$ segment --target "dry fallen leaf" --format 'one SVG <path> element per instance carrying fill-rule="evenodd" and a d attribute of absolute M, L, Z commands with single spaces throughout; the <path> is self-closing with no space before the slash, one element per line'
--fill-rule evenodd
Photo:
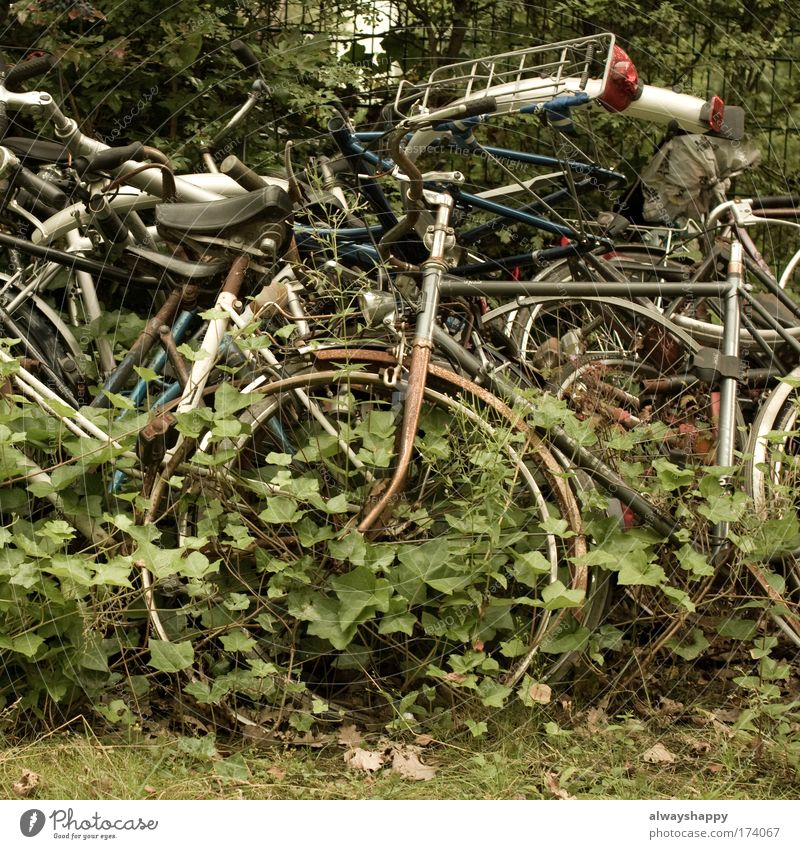
<path fill-rule="evenodd" d="M 414 742 L 418 745 L 424 747 L 429 745 L 435 740 L 432 736 L 428 734 L 421 734 L 416 736 Z"/>
<path fill-rule="evenodd" d="M 708 753 L 712 745 L 708 741 L 695 738 L 688 738 L 689 745 L 696 754 L 701 755 Z"/>
<path fill-rule="evenodd" d="M 558 777 L 555 773 L 547 771 L 544 774 L 545 784 L 548 790 L 552 793 L 555 798 L 564 800 L 575 799 L 566 790 L 561 787 Z"/>
<path fill-rule="evenodd" d="M 538 703 L 547 704 L 551 701 L 552 691 L 550 686 L 540 683 L 535 683 L 530 686 L 528 693 L 531 700 Z"/>
<path fill-rule="evenodd" d="M 655 764 L 670 764 L 675 762 L 675 757 L 662 743 L 657 743 L 645 752 L 642 756 L 645 762 Z"/>
<path fill-rule="evenodd" d="M 379 770 L 382 766 L 384 762 L 384 757 L 382 753 L 377 751 L 369 751 L 358 747 L 344 752 L 344 761 L 350 768 L 362 770 L 369 773 Z"/>
<path fill-rule="evenodd" d="M 343 745 L 353 748 L 358 747 L 362 740 L 361 734 L 357 729 L 355 725 L 351 724 L 340 727 L 338 734 L 338 742 Z"/>
<path fill-rule="evenodd" d="M 660 708 L 661 712 L 668 716 L 676 716 L 684 711 L 684 703 L 662 696 L 660 699 Z"/>
<path fill-rule="evenodd" d="M 40 783 L 40 775 L 24 768 L 23 767 L 21 779 L 12 785 L 12 789 L 15 795 L 21 797 L 28 797 L 32 792 Z"/>
<path fill-rule="evenodd" d="M 741 711 L 737 709 L 723 709 L 725 708 L 712 711 L 713 716 L 721 723 L 735 723 L 740 717 Z"/>
<path fill-rule="evenodd" d="M 589 732 L 596 733 L 605 729 L 608 724 L 608 716 L 605 710 L 601 708 L 589 708 L 586 713 L 586 721 Z"/>
<path fill-rule="evenodd" d="M 392 771 L 396 772 L 406 778 L 413 780 L 429 780 L 435 777 L 436 771 L 434 767 L 422 763 L 415 752 L 405 748 L 404 749 L 394 748 L 392 755 Z"/>

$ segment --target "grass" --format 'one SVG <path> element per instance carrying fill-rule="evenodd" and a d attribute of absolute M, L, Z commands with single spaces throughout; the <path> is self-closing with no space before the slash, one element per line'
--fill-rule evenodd
<path fill-rule="evenodd" d="M 779 740 L 752 733 L 736 733 L 702 709 L 675 716 L 664 710 L 652 711 L 650 716 L 586 714 L 571 717 L 563 706 L 553 706 L 537 715 L 511 708 L 488 720 L 488 733 L 476 739 L 469 732 L 449 733 L 425 746 L 419 757 L 437 768 L 434 779 L 414 782 L 384 768 L 372 775 L 346 766 L 343 757 L 345 747 L 334 742 L 319 749 L 245 746 L 232 741 L 197 740 L 165 733 L 96 736 L 85 723 L 81 733 L 59 731 L 37 741 L 8 743 L 0 749 L 0 798 L 16 798 L 11 787 L 26 769 L 38 774 L 41 780 L 28 799 L 516 799 L 554 799 L 561 793 L 583 799 L 687 798 L 691 799 L 796 798 L 800 789 L 800 772 Z M 649 763 L 645 753 L 660 742 L 675 759 L 670 763 Z M 377 737 L 366 736 L 361 745 L 368 750 L 377 744 Z"/>

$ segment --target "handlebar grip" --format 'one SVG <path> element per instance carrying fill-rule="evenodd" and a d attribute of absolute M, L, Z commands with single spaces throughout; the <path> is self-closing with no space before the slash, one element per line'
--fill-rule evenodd
<path fill-rule="evenodd" d="M 77 157 L 72 164 L 79 175 L 94 171 L 101 171 L 115 168 L 130 160 L 141 161 L 144 157 L 144 146 L 139 142 L 134 142 L 126 146 L 110 148 L 90 157 Z"/>
<path fill-rule="evenodd" d="M 14 184 L 26 189 L 39 200 L 45 204 L 58 210 L 63 209 L 67 204 L 68 200 L 66 195 L 56 186 L 40 177 L 20 164 L 15 169 Z"/>
<path fill-rule="evenodd" d="M 27 80 L 45 73 L 49 71 L 54 66 L 56 61 L 55 57 L 47 55 L 39 57 L 18 63 L 10 70 L 6 73 L 6 87 L 13 91 L 15 87 Z"/>
<path fill-rule="evenodd" d="M 492 113 L 497 110 L 497 102 L 495 97 L 489 96 L 462 105 L 464 110 L 458 117 L 463 118 L 477 116 Z"/>
<path fill-rule="evenodd" d="M 247 69 L 254 67 L 258 69 L 260 63 L 250 47 L 240 40 L 236 38 L 230 45 L 232 51 L 240 63 Z"/>
<path fill-rule="evenodd" d="M 787 195 L 785 196 L 761 196 L 752 198 L 751 205 L 753 209 L 757 209 L 766 210 L 778 208 L 800 208 L 800 196 L 794 195 Z"/>

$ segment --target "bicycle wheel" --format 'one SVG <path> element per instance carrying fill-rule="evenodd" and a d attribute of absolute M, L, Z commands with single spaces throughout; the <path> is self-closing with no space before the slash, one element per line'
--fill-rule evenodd
<path fill-rule="evenodd" d="M 520 356 L 547 378 L 557 379 L 563 368 L 578 357 L 620 357 L 644 362 L 661 371 L 669 372 L 685 361 L 686 355 L 697 348 L 691 337 L 649 306 L 618 298 L 566 298 L 555 295 L 525 298 L 499 307 L 484 315 L 484 324 L 497 323 L 516 343 Z"/>
<path fill-rule="evenodd" d="M 779 513 L 791 508 L 795 493 L 790 485 L 793 477 L 797 445 L 795 432 L 797 428 L 798 400 L 796 381 L 800 380 L 800 368 L 796 368 L 767 396 L 754 421 L 747 450 L 745 483 L 759 514 L 768 515 L 776 508 Z"/>
<path fill-rule="evenodd" d="M 358 699 L 364 688 L 399 693 L 431 681 L 465 692 L 503 674 L 513 684 L 528 674 L 540 681 L 565 666 L 589 636 L 581 624 L 589 574 L 568 560 L 584 551 L 578 506 L 551 454 L 485 393 L 458 392 L 443 370 L 430 376 L 407 483 L 393 510 L 367 538 L 355 532 L 358 514 L 380 493 L 391 472 L 405 384 L 387 385 L 380 371 L 365 364 L 332 371 L 304 373 L 260 387 L 257 401 L 238 419 L 243 431 L 206 444 L 200 474 L 187 473 L 175 504 L 182 532 L 215 541 L 225 565 L 214 585 L 182 608 L 181 615 L 209 619 L 227 594 L 246 595 L 249 604 L 234 626 L 246 629 L 260 657 L 301 670 L 302 679 L 348 703 Z"/>

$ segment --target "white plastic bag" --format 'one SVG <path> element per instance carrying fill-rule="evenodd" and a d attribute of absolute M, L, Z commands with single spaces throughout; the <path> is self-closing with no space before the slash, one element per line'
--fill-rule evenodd
<path fill-rule="evenodd" d="M 753 143 L 745 140 L 735 141 L 694 134 L 674 136 L 660 148 L 641 174 L 645 199 L 643 213 L 646 221 L 672 227 L 679 219 L 700 218 L 722 199 L 730 186 L 730 178 L 760 162 L 760 153 Z"/>

